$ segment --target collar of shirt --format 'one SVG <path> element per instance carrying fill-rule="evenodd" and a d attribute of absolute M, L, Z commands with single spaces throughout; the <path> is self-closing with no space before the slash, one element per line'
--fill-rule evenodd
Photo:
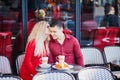
<path fill-rule="evenodd" d="M 64 33 L 65 37 L 65 39 L 70 39 L 70 34 L 68 34 Z M 56 42 L 57 42 L 59 41 L 52 39 Z"/>

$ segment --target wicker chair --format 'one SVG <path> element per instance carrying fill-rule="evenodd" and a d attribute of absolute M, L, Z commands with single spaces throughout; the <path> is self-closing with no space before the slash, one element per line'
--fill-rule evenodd
<path fill-rule="evenodd" d="M 18 76 L 12 75 L 13 74 L 5 75 L 7 74 L 3 75 L 0 75 L 0 80 L 20 80 L 22 79 Z"/>
<path fill-rule="evenodd" d="M 107 46 L 104 48 L 104 52 L 106 57 L 107 63 L 108 63 L 120 58 L 120 46 Z"/>
<path fill-rule="evenodd" d="M 12 74 L 12 71 L 9 59 L 8 58 L 4 56 L 0 56 L 0 73 L 7 74 Z"/>
<path fill-rule="evenodd" d="M 19 73 L 19 71 L 21 67 L 22 63 L 24 59 L 25 54 L 22 54 L 18 56 L 16 60 L 16 66 L 18 75 Z"/>
<path fill-rule="evenodd" d="M 106 68 L 107 67 L 99 66 L 92 66 L 90 67 L 86 67 L 81 69 L 78 74 L 78 80 L 115 80 L 115 78 L 111 71 Z"/>
<path fill-rule="evenodd" d="M 52 71 L 46 72 L 42 74 L 40 73 L 36 74 L 33 78 L 33 80 L 75 80 L 75 79 L 72 74 L 66 72 L 54 70 Z"/>
<path fill-rule="evenodd" d="M 118 76 L 116 77 L 120 79 L 120 65 L 119 67 L 120 61 L 119 63 L 120 59 L 120 46 L 107 46 L 104 48 L 104 52 L 106 60 L 106 64 L 110 63 L 109 66 L 110 64 L 110 69 L 113 71 L 114 75 Z M 114 62 L 115 60 L 115 64 Z"/>
<path fill-rule="evenodd" d="M 104 58 L 103 55 L 100 50 L 94 47 L 83 47 L 85 48 L 81 48 L 82 54 L 83 54 L 84 62 L 85 66 L 93 66 L 94 64 L 94 66 L 98 65 L 105 66 Z"/>

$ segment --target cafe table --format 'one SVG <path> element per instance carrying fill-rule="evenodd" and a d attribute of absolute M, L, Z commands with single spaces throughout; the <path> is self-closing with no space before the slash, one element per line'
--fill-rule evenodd
<path fill-rule="evenodd" d="M 79 72 L 82 67 L 78 65 L 74 64 L 76 65 L 70 65 L 74 67 L 67 69 L 57 69 L 52 67 L 55 65 L 52 64 L 50 68 L 46 68 L 44 69 L 39 66 L 36 68 L 36 70 L 39 74 L 40 73 L 52 70 L 59 70 L 64 71 L 69 73 L 76 74 Z"/>
<path fill-rule="evenodd" d="M 36 72 L 37 70 L 38 74 L 40 73 L 44 73 L 48 71 L 57 70 L 63 71 L 73 74 L 74 77 L 77 78 L 77 75 L 80 70 L 81 68 L 82 70 L 82 67 L 78 65 L 74 64 L 76 65 L 69 65 L 72 66 L 71 68 L 67 69 L 57 69 L 52 66 L 56 66 L 53 64 L 49 67 L 51 68 L 48 68 L 44 69 L 39 66 L 36 68 Z M 36 75 L 37 75 L 37 74 L 36 73 Z"/>

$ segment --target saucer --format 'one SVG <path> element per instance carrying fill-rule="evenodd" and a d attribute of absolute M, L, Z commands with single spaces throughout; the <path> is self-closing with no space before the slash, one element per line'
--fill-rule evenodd
<path fill-rule="evenodd" d="M 39 66 L 44 69 L 50 68 L 51 66 L 51 64 L 40 64 Z"/>
<path fill-rule="evenodd" d="M 41 68 L 39 67 L 35 70 L 38 70 L 36 71 L 42 73 L 47 72 L 51 70 L 51 68 Z"/>

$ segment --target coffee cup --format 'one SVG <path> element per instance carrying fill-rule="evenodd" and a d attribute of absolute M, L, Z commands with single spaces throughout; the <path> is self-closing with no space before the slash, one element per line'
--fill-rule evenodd
<path fill-rule="evenodd" d="M 42 57 L 42 64 L 48 64 L 48 57 Z"/>
<path fill-rule="evenodd" d="M 57 56 L 57 59 L 59 63 L 64 63 L 65 59 L 65 56 L 64 55 L 61 55 Z"/>

